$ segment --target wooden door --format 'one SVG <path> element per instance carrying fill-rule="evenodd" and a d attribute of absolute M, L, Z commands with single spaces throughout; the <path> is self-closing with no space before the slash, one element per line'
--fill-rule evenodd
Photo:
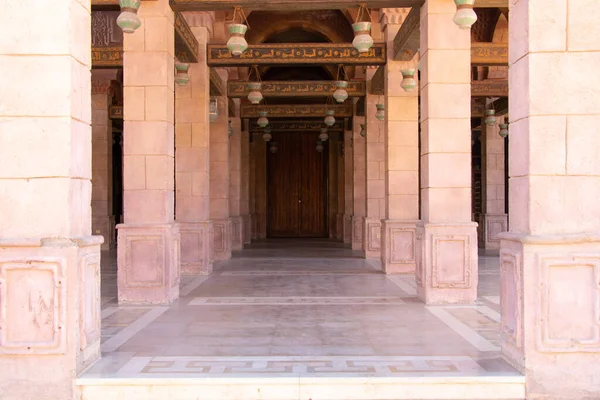
<path fill-rule="evenodd" d="M 285 133 L 273 133 L 273 139 L 278 145 L 278 151 L 274 154 L 268 150 L 267 154 L 268 200 L 268 237 L 327 237 L 327 211 L 326 204 L 327 196 L 326 185 L 327 147 L 321 154 L 315 150 L 318 133 L 307 132 L 303 133 L 293 132 Z"/>

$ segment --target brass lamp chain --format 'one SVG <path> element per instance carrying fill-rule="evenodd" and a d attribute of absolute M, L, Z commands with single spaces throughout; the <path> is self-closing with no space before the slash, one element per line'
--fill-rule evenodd
<path fill-rule="evenodd" d="M 243 10 L 242 6 L 235 6 L 234 9 L 234 13 L 232 19 L 228 21 L 225 22 L 230 23 L 236 23 L 238 15 L 240 19 L 240 23 L 244 23 L 245 21 L 245 25 L 250 29 L 250 25 L 249 24 L 246 16 Z"/>
<path fill-rule="evenodd" d="M 356 23 L 361 22 L 361 17 L 364 17 L 365 13 L 369 18 L 367 22 L 371 22 L 371 15 L 365 3 L 361 3 L 359 6 L 359 9 L 357 14 Z"/>

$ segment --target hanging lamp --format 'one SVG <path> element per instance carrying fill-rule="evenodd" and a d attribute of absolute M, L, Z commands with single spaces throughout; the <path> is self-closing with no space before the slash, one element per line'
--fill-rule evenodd
<path fill-rule="evenodd" d="M 245 34 L 249 26 L 245 15 L 241 6 L 236 6 L 234 9 L 234 14 L 230 24 L 229 23 L 228 30 L 230 37 L 227 43 L 227 47 L 233 56 L 239 56 L 248 48 L 248 44 L 245 38 Z M 241 20 L 238 24 L 237 17 Z M 242 23 L 246 21 L 246 24 Z"/>
<path fill-rule="evenodd" d="M 454 16 L 453 20 L 455 24 L 459 26 L 460 29 L 470 29 L 477 20 L 477 16 L 473 8 L 475 0 L 454 0 L 457 10 Z"/>
<path fill-rule="evenodd" d="M 352 26 L 355 35 L 354 39 L 352 43 L 359 53 L 364 53 L 368 51 L 372 46 L 374 42 L 370 34 L 371 26 L 371 16 L 365 4 L 360 4 L 359 9 L 357 15 L 356 22 Z M 361 17 L 364 17 L 365 13 L 369 19 L 368 21 L 361 21 Z"/>
<path fill-rule="evenodd" d="M 272 138 L 271 131 L 272 130 L 268 128 L 266 129 L 265 129 L 263 134 L 262 137 L 265 142 L 269 142 Z"/>
<path fill-rule="evenodd" d="M 366 124 L 360 124 L 361 127 L 360 136 L 364 138 L 366 134 L 365 125 Z"/>
<path fill-rule="evenodd" d="M 234 133 L 234 131 L 231 125 L 231 119 L 229 119 L 228 122 L 228 131 L 229 137 L 232 137 Z"/>
<path fill-rule="evenodd" d="M 329 137 L 327 132 L 327 128 L 321 128 L 319 136 L 319 140 L 323 142 L 327 141 Z"/>
<path fill-rule="evenodd" d="M 336 89 L 333 94 L 333 98 L 339 103 L 343 103 L 348 97 L 348 94 L 346 89 L 348 86 L 348 82 L 342 78 L 343 66 L 340 64 L 338 67 L 337 76 L 337 80 L 335 81 L 335 85 Z"/>
<path fill-rule="evenodd" d="M 136 30 L 141 26 L 141 21 L 137 13 L 140 6 L 140 0 L 119 0 L 119 5 L 121 11 L 117 19 L 117 25 L 121 28 L 124 33 L 132 33 Z"/>
<path fill-rule="evenodd" d="M 271 142 L 270 143 L 270 149 L 269 147 L 270 152 L 274 154 L 277 153 L 278 149 L 278 147 L 277 142 L 273 142 L 275 141 Z"/>
<path fill-rule="evenodd" d="M 377 120 L 382 121 L 385 119 L 385 105 L 381 103 L 377 103 L 379 104 L 376 104 L 376 111 L 375 116 Z"/>
<path fill-rule="evenodd" d="M 316 151 L 318 152 L 322 152 L 324 148 L 323 146 L 323 142 L 321 140 L 317 140 Z"/>
<path fill-rule="evenodd" d="M 414 77 L 416 72 L 415 69 L 402 69 L 401 71 L 403 78 L 403 79 L 400 86 L 407 92 L 414 90 L 417 85 L 417 83 Z"/>
<path fill-rule="evenodd" d="M 485 117 L 484 122 L 489 126 L 494 126 L 496 122 L 495 111 L 493 108 L 491 109 L 486 109 L 484 112 Z"/>
<path fill-rule="evenodd" d="M 329 127 L 333 126 L 334 125 L 336 120 L 335 119 L 334 114 L 335 116 L 335 111 L 332 109 L 327 109 L 325 113 L 326 117 L 325 115 L 324 123 Z"/>
<path fill-rule="evenodd" d="M 267 118 L 268 112 L 266 111 L 259 111 L 258 113 L 259 117 L 257 121 L 257 123 L 261 128 L 265 128 L 269 123 L 269 121 Z"/>
<path fill-rule="evenodd" d="M 175 64 L 176 75 L 175 76 L 175 84 L 176 82 L 179 86 L 183 86 L 185 85 L 189 82 L 190 78 L 188 72 L 189 67 L 189 63 L 184 63 L 177 61 Z"/>
<path fill-rule="evenodd" d="M 209 108 L 209 120 L 211 123 L 215 122 L 219 115 L 218 104 L 217 98 L 212 98 L 210 99 Z"/>
<path fill-rule="evenodd" d="M 261 92 L 262 87 L 262 83 L 260 78 L 260 74 L 257 66 L 255 65 L 250 69 L 249 80 L 253 72 L 255 73 L 256 81 L 249 82 L 248 85 L 250 92 L 247 97 L 249 101 L 253 104 L 259 104 L 263 100 L 263 96 Z"/>
<path fill-rule="evenodd" d="M 504 123 L 503 124 L 499 124 L 499 129 L 500 127 L 499 134 L 502 138 L 506 138 L 508 135 L 508 124 Z"/>

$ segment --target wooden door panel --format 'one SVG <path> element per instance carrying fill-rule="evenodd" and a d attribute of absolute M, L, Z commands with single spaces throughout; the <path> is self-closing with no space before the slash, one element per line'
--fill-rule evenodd
<path fill-rule="evenodd" d="M 318 133 L 275 132 L 272 139 L 278 143 L 278 151 L 274 154 L 267 152 L 268 206 L 268 237 L 327 237 L 326 206 L 327 195 L 326 190 L 326 176 L 327 150 L 320 153 L 315 150 Z"/>

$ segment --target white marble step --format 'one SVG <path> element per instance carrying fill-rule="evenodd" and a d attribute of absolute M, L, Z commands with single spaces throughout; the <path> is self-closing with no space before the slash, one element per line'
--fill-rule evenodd
<path fill-rule="evenodd" d="M 521 376 L 426 377 L 273 377 L 216 377 L 186 378 L 165 376 L 153 378 L 80 378 L 76 380 L 80 400 L 276 400 L 380 400 L 426 399 L 445 400 L 450 399 L 493 400 L 521 400 L 525 398 L 525 379 Z"/>

